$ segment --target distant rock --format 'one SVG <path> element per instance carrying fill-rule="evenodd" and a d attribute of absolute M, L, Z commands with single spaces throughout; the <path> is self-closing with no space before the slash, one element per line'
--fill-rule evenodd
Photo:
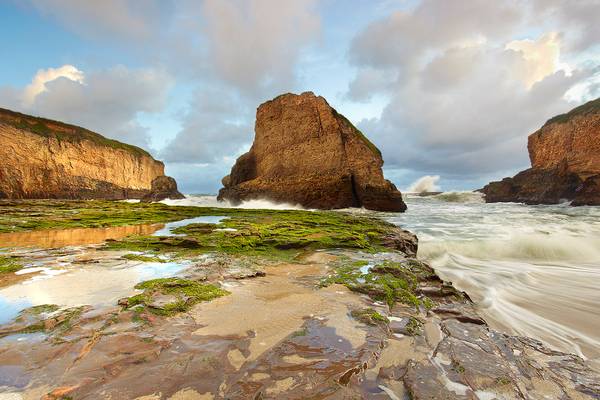
<path fill-rule="evenodd" d="M 572 201 L 571 205 L 600 205 L 600 98 L 551 119 L 539 130 L 529 136 L 528 147 L 532 168 L 523 171 L 512 178 L 505 178 L 501 181 L 490 183 L 482 189 L 486 202 L 520 202 L 528 204 L 553 204 L 567 200 Z"/>
<path fill-rule="evenodd" d="M 19 199 L 46 198 L 75 199 L 140 199 L 155 201 L 167 198 L 183 198 L 174 179 L 164 175 L 164 165 L 140 148 L 109 139 L 86 129 L 64 123 L 23 114 L 0 108 L 0 198 Z"/>
<path fill-rule="evenodd" d="M 347 119 L 330 106 L 325 99 L 310 92 L 300 94 L 284 94 L 262 104 L 257 111 L 254 142 L 249 152 L 238 158 L 229 175 L 222 179 L 223 187 L 219 193 L 218 200 L 228 200 L 234 204 L 253 199 L 264 199 L 301 205 L 308 208 L 329 209 L 352 207 L 364 207 L 368 209 L 384 211 L 405 211 L 406 207 L 401 194 L 391 182 L 384 179 L 382 168 L 383 162 L 380 151 Z"/>

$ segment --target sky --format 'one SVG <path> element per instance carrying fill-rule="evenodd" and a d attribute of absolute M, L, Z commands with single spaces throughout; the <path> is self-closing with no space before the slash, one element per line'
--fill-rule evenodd
<path fill-rule="evenodd" d="M 527 136 L 552 117 L 600 95 L 600 0 L 89 0 L 0 0 L 0 107 L 80 125 L 111 138 L 143 147 L 165 163 L 167 174 L 175 177 L 183 193 L 215 193 L 237 157 L 249 149 L 253 139 L 255 113 L 258 105 L 282 93 L 313 91 L 357 125 L 383 152 L 385 176 L 403 190 L 425 175 L 443 190 L 472 190 L 528 167 Z"/>

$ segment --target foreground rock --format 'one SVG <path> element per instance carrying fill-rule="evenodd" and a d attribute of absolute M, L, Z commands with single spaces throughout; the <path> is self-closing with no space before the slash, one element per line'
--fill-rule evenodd
<path fill-rule="evenodd" d="M 151 232 L 108 242 L 103 245 L 55 247 L 46 251 L 23 249 L 13 251 L 20 264 L 70 271 L 53 276 L 54 285 L 44 290 L 66 294 L 69 304 L 79 300 L 81 305 L 42 304 L 21 311 L 11 322 L 0 326 L 0 398 L 45 399 L 362 399 L 598 399 L 600 395 L 600 373 L 579 357 L 551 350 L 535 340 L 508 335 L 492 330 L 478 314 L 468 296 L 441 279 L 430 266 L 416 259 L 417 241 L 415 236 L 379 219 L 336 212 L 180 208 L 156 205 L 103 202 L 64 202 L 64 207 L 39 204 L 35 215 L 42 216 L 44 208 L 70 208 L 61 218 L 64 226 L 98 219 L 97 211 L 115 204 L 144 217 L 144 209 L 154 211 L 155 222 L 164 221 L 166 212 L 228 216 L 217 224 L 191 223 L 173 230 L 174 236 L 151 236 Z M 128 289 L 121 284 L 133 266 L 160 261 L 186 264 L 176 277 L 145 280 Z M 122 279 L 89 281 L 90 289 L 55 283 L 82 269 L 84 274 L 120 271 Z M 0 220 L 23 214 L 15 205 L 22 203 L 33 209 L 34 200 L 0 205 Z M 82 293 L 95 292 L 118 297 L 112 302 L 87 305 L 80 297 Z M 44 299 L 43 280 L 22 287 Z"/>
<path fill-rule="evenodd" d="M 337 113 L 324 99 L 306 91 L 300 95 L 285 94 L 263 104 L 257 110 L 254 142 L 249 152 L 239 157 L 230 174 L 221 180 L 224 186 L 220 191 L 218 198 L 236 203 L 252 199 L 269 199 L 274 201 L 298 204 L 309 208 L 328 209 L 352 207 L 364 207 L 369 209 L 385 211 L 404 211 L 406 207 L 400 193 L 390 181 L 384 179 L 382 168 L 383 162 L 380 151 L 343 116 Z"/>
<path fill-rule="evenodd" d="M 130 199 L 161 200 L 165 198 L 181 198 L 174 180 L 164 175 L 164 165 L 142 149 L 106 138 L 98 134 L 76 126 L 0 109 L 0 192 L 0 198 L 18 199 L 31 198 L 96 199 Z"/>
<path fill-rule="evenodd" d="M 568 113 L 551 118 L 541 129 L 529 136 L 528 147 L 532 168 L 523 171 L 512 178 L 506 178 L 501 181 L 488 184 L 482 189 L 487 202 L 522 202 L 528 204 L 553 204 L 570 199 L 573 205 L 600 205 L 600 99 L 596 99 L 572 110 Z"/>

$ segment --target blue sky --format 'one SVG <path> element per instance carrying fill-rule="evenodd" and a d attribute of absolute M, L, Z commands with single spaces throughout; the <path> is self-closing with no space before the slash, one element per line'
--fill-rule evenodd
<path fill-rule="evenodd" d="M 144 147 L 166 163 L 168 173 L 174 176 L 185 193 L 215 192 L 236 158 L 249 148 L 253 138 L 254 111 L 259 104 L 283 92 L 312 91 L 325 97 L 329 103 L 360 127 L 383 152 L 385 175 L 403 189 L 422 176 L 439 176 L 438 184 L 443 190 L 476 188 L 527 167 L 526 137 L 550 117 L 600 95 L 600 0 L 561 1 L 557 0 L 467 0 L 377 1 L 355 0 L 205 0 L 201 1 L 111 0 L 100 2 L 68 0 L 0 0 L 0 50 L 4 56 L 0 68 L 0 106 L 78 124 L 113 138 Z"/>

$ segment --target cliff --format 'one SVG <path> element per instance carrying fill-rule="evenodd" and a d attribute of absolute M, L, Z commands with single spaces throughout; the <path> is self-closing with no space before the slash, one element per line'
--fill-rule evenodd
<path fill-rule="evenodd" d="M 0 198 L 121 199 L 131 199 L 158 200 L 168 197 L 178 198 L 182 196 L 178 191 L 174 179 L 164 176 L 164 165 L 140 148 L 109 139 L 83 128 L 59 122 L 18 113 L 0 108 Z"/>
<path fill-rule="evenodd" d="M 492 182 L 484 187 L 483 191 L 487 202 L 500 202 L 505 201 L 522 202 L 530 204 L 553 204 L 565 200 L 571 200 L 573 205 L 600 205 L 600 98 L 573 109 L 568 113 L 557 116 L 546 122 L 542 128 L 528 137 L 528 149 L 532 167 L 511 178 L 506 178 L 499 182 Z"/>
<path fill-rule="evenodd" d="M 249 152 L 238 158 L 229 175 L 222 179 L 223 187 L 219 193 L 218 200 L 228 200 L 235 204 L 245 200 L 260 198 L 297 204 L 310 208 L 327 209 L 357 207 L 386 211 L 404 211 L 406 207 L 400 193 L 392 183 L 384 179 L 382 170 L 383 160 L 380 152 L 367 138 L 344 117 L 331 107 L 323 97 L 315 96 L 311 91 L 300 94 L 284 94 L 264 103 L 258 107 L 255 128 L 255 139 Z"/>

